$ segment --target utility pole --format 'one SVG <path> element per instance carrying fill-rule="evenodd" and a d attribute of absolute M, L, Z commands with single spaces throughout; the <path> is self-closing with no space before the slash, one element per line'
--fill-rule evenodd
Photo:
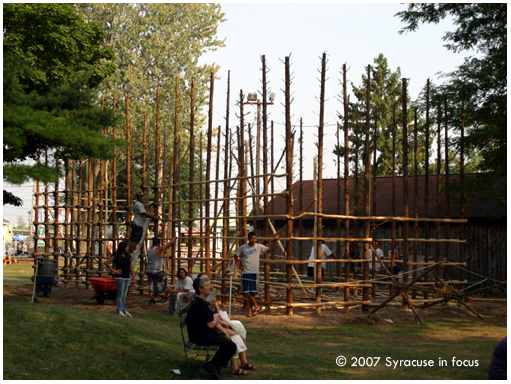
<path fill-rule="evenodd" d="M 247 94 L 247 101 L 242 104 L 247 105 L 257 105 L 257 122 L 256 145 L 256 172 L 257 176 L 260 175 L 260 151 L 261 145 L 260 141 L 261 135 L 261 107 L 263 104 L 268 105 L 274 105 L 275 94 L 270 92 L 269 98 L 269 102 L 262 101 L 258 98 L 256 92 Z M 256 182 L 256 194 L 260 194 L 260 182 L 258 176 Z"/>

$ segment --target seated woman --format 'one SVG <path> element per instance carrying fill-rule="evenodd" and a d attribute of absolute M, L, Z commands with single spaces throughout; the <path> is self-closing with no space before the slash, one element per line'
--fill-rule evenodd
<path fill-rule="evenodd" d="M 188 298 L 190 302 L 195 292 L 193 288 L 193 281 L 191 277 L 187 276 L 187 271 L 183 268 L 178 269 L 178 277 L 175 289 L 170 291 L 169 302 L 169 309 L 168 313 L 172 315 L 176 315 L 184 306 L 184 301 Z"/>
<path fill-rule="evenodd" d="M 198 295 L 191 305 L 186 317 L 187 323 L 188 336 L 191 342 L 200 345 L 218 345 L 219 349 L 210 362 L 204 365 L 204 369 L 217 377 L 215 378 L 222 379 L 219 368 L 225 368 L 235 353 L 237 348 L 235 343 L 217 333 L 215 329 L 220 320 L 219 314 L 212 313 L 206 300 L 212 289 L 210 279 L 206 277 L 200 277 L 193 280 L 193 287 Z"/>
<path fill-rule="evenodd" d="M 249 373 L 242 373 L 248 370 L 257 370 L 257 368 L 249 363 L 248 362 L 246 354 L 246 351 L 240 351 L 239 355 L 241 363 L 241 368 L 237 368 L 236 358 L 234 355 L 231 359 L 231 373 L 237 375 L 245 375 Z M 220 333 L 225 333 L 225 337 L 229 339 L 234 336 L 238 335 L 238 333 L 232 329 L 227 321 L 220 319 L 217 327 Z M 218 304 L 216 300 L 214 300 L 211 306 L 215 311 L 213 312 L 219 313 L 220 309 Z M 246 340 L 242 339 L 245 344 L 246 346 Z"/>

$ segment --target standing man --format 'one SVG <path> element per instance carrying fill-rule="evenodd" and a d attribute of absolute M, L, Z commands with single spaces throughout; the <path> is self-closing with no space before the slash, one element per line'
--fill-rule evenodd
<path fill-rule="evenodd" d="M 280 237 L 275 236 L 270 247 L 257 243 L 257 237 L 254 231 L 253 232 L 248 233 L 248 243 L 242 245 L 237 251 L 235 256 L 237 266 L 241 269 L 242 292 L 248 302 L 249 307 L 248 318 L 256 315 L 261 311 L 261 307 L 257 303 L 255 297 L 258 293 L 259 267 L 259 260 L 261 255 L 275 250 L 276 242 Z M 239 260 L 241 257 L 241 266 Z M 252 311 L 252 307 L 254 307 L 254 311 Z"/>
<path fill-rule="evenodd" d="M 153 238 L 153 246 L 147 250 L 147 267 L 146 271 L 148 279 L 148 285 L 150 300 L 149 304 L 155 304 L 154 294 L 164 295 L 166 301 L 170 293 L 167 288 L 167 277 L 163 269 L 163 266 L 165 251 L 175 243 L 176 238 L 173 238 L 169 243 L 164 246 L 160 246 L 162 241 L 158 238 Z M 160 290 L 157 286 L 161 286 Z"/>
<path fill-rule="evenodd" d="M 328 258 L 335 258 L 335 256 L 331 250 L 327 247 L 324 240 L 322 240 L 321 249 L 321 258 L 322 260 L 326 260 Z M 314 277 L 314 263 L 308 263 L 308 277 Z M 325 275 L 326 267 L 326 262 L 322 262 L 322 272 L 320 282 L 320 284 L 323 280 L 323 276 Z M 313 245 L 309 258 L 309 262 L 315 259 L 315 249 Z"/>
<path fill-rule="evenodd" d="M 373 270 L 372 267 L 370 273 L 374 274 L 379 272 L 382 267 L 380 262 L 378 262 L 378 258 L 374 257 L 373 254 L 373 250 L 371 249 L 369 250 L 370 254 L 371 266 L 375 265 Z M 384 253 L 380 247 L 380 243 L 379 241 L 375 241 L 374 250 L 377 256 L 383 261 L 384 257 Z"/>
<path fill-rule="evenodd" d="M 157 221 L 160 217 L 156 215 L 153 215 L 147 212 L 144 205 L 144 193 L 140 191 L 136 194 L 137 200 L 134 206 L 134 220 L 132 224 L 132 229 L 130 239 L 130 245 L 129 252 L 132 253 L 135 251 L 137 245 L 140 241 L 142 237 L 144 224 L 146 218 L 150 218 Z"/>

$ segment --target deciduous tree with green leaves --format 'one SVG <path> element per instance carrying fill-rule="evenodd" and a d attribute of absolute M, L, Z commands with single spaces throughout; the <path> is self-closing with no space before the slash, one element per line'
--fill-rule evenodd
<path fill-rule="evenodd" d="M 124 98 L 128 93 L 130 100 L 130 124 L 134 141 L 141 139 L 145 113 L 147 124 L 150 149 L 154 143 L 154 130 L 156 118 L 156 89 L 160 88 L 160 107 L 159 120 L 161 129 L 160 142 L 166 141 L 166 151 L 162 160 L 164 168 L 171 169 L 172 150 L 174 137 L 175 116 L 176 78 L 178 86 L 178 138 L 183 156 L 190 141 L 190 117 L 191 83 L 193 82 L 195 91 L 194 96 L 195 114 L 194 119 L 194 131 L 198 132 L 205 123 L 204 108 L 207 104 L 209 95 L 208 86 L 211 72 L 219 72 L 216 63 L 200 64 L 200 58 L 204 53 L 224 46 L 224 41 L 216 37 L 218 26 L 225 20 L 219 4 L 189 3 L 144 3 L 130 4 L 124 3 L 106 4 L 92 3 L 77 5 L 87 20 L 100 22 L 106 32 L 104 45 L 112 48 L 116 55 L 115 62 L 119 69 L 115 74 L 102 84 L 102 92 L 109 101 L 115 96 L 119 102 L 119 114 L 125 113 Z M 182 163 L 182 182 L 189 180 L 186 171 L 189 167 L 189 154 Z M 137 147 L 134 154 L 134 159 L 141 158 L 141 148 Z M 133 185 L 141 185 L 140 180 L 136 179 Z M 199 158 L 196 154 L 194 161 L 198 166 Z M 154 174 L 149 173 L 149 184 Z"/>
<path fill-rule="evenodd" d="M 467 148 L 479 154 L 483 159 L 479 164 L 479 170 L 495 178 L 504 177 L 507 172 L 507 3 L 448 3 L 444 4 L 414 3 L 408 5 L 408 9 L 397 14 L 406 25 L 399 33 L 419 30 L 420 23 L 437 23 L 447 17 L 452 17 L 457 30 L 446 32 L 443 39 L 447 42 L 446 47 L 454 52 L 473 50 L 477 55 L 466 58 L 464 63 L 448 76 L 448 80 L 439 94 L 450 99 L 449 107 L 455 107 L 460 117 L 462 112 L 465 118 L 466 133 L 465 144 Z M 463 110 L 460 108 L 463 100 Z"/>
<path fill-rule="evenodd" d="M 3 5 L 3 84 L 4 88 L 3 111 L 3 171 L 4 181 L 14 184 L 20 184 L 30 179 L 46 182 L 56 182 L 61 173 L 54 159 L 75 159 L 80 157 L 105 158 L 112 157 L 113 140 L 102 135 L 102 131 L 112 123 L 112 112 L 103 109 L 94 102 L 95 90 L 98 85 L 115 71 L 113 51 L 102 46 L 105 33 L 98 23 L 86 23 L 73 4 L 38 4 L 11 3 Z M 4 204 L 21 205 L 21 199 L 4 190 Z M 48 154 L 44 162 L 37 161 L 41 150 Z"/>

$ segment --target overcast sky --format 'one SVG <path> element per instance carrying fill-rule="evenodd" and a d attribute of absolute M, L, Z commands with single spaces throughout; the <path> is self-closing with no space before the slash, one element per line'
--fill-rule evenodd
<path fill-rule="evenodd" d="M 214 98 L 214 126 L 225 128 L 227 73 L 231 70 L 231 107 L 230 124 L 232 129 L 239 123 L 234 113 L 240 92 L 261 92 L 261 56 L 265 54 L 269 71 L 268 79 L 271 90 L 276 94 L 275 105 L 267 107 L 271 118 L 275 123 L 276 153 L 277 158 L 284 147 L 284 121 L 283 93 L 285 72 L 283 63 L 286 56 L 290 56 L 293 81 L 291 87 L 294 99 L 291 106 L 292 122 L 298 129 L 300 118 L 303 118 L 305 145 L 305 179 L 312 179 L 312 158 L 317 152 L 316 146 L 319 106 L 321 57 L 324 51 L 328 59 L 327 70 L 324 151 L 324 178 L 336 177 L 336 167 L 332 153 L 336 140 L 335 136 L 336 116 L 341 107 L 339 97 L 342 64 L 346 64 L 348 68 L 348 83 L 361 84 L 361 77 L 370 63 L 381 53 L 388 59 L 388 64 L 393 71 L 400 67 L 402 76 L 409 79 L 409 94 L 414 101 L 428 78 L 434 83 L 440 84 L 439 72 L 450 72 L 463 62 L 468 53 L 456 54 L 446 49 L 442 38 L 446 31 L 456 29 L 449 20 L 436 25 L 422 25 L 417 32 L 400 35 L 398 31 L 404 26 L 394 14 L 407 8 L 405 4 L 393 3 L 374 3 L 370 4 L 330 3 L 319 4 L 293 3 L 271 4 L 221 3 L 227 21 L 220 25 L 218 38 L 226 38 L 226 46 L 203 56 L 203 62 L 216 62 L 221 68 L 215 81 Z M 15 223 L 15 212 L 27 219 L 31 205 L 32 183 L 16 188 L 7 188 L 25 200 L 23 208 L 3 207 L 3 218 Z M 251 112 L 246 118 L 246 122 L 255 123 L 256 106 L 246 106 L 244 110 Z"/>

